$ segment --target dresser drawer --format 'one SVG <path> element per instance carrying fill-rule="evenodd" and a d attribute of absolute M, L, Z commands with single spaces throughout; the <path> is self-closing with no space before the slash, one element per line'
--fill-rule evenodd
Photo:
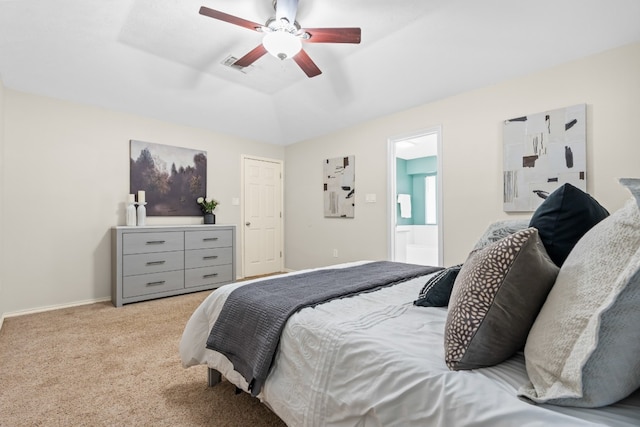
<path fill-rule="evenodd" d="M 189 269 L 185 270 L 185 288 L 207 285 L 224 282 L 230 282 L 232 279 L 232 265 L 224 265 L 219 266 Z"/>
<path fill-rule="evenodd" d="M 123 275 L 127 276 L 177 270 L 182 270 L 184 267 L 184 251 L 175 251 L 173 252 L 164 252 L 126 255 L 123 258 Z"/>
<path fill-rule="evenodd" d="M 226 248 L 198 249 L 185 251 L 185 268 L 195 268 L 220 265 L 228 264 L 232 263 L 232 247 L 227 247 Z"/>
<path fill-rule="evenodd" d="M 132 254 L 158 252 L 178 251 L 184 249 L 184 233 L 180 232 L 151 232 L 147 233 L 127 233 L 123 234 L 123 254 Z"/>
<path fill-rule="evenodd" d="M 184 289 L 184 270 L 166 272 L 123 277 L 123 297 L 126 298 L 152 294 L 181 289 Z"/>
<path fill-rule="evenodd" d="M 232 246 L 232 230 L 204 230 L 202 231 L 189 231 L 185 232 L 185 249 L 201 249 L 223 247 L 228 247 Z"/>

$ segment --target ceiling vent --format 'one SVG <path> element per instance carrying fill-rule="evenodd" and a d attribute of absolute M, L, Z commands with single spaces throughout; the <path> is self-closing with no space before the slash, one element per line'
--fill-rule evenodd
<path fill-rule="evenodd" d="M 232 55 L 229 55 L 220 63 L 227 67 L 237 70 L 245 74 L 249 73 L 254 67 L 251 65 L 244 67 L 243 67 L 235 65 L 233 64 L 239 59 Z"/>

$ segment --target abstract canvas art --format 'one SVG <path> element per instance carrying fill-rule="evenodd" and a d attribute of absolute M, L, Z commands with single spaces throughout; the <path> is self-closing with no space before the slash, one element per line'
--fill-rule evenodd
<path fill-rule="evenodd" d="M 503 184 L 503 207 L 505 212 L 530 212 L 535 210 L 551 192 L 565 183 L 569 183 L 586 192 L 586 104 L 577 105 L 516 118 L 505 120 L 503 130 L 504 155 Z"/>
<path fill-rule="evenodd" d="M 130 194 L 136 194 L 138 190 L 146 191 L 146 211 L 148 216 L 201 216 L 202 212 L 195 200 L 199 197 L 206 197 L 207 165 L 207 152 L 203 151 L 139 141 L 130 140 Z"/>
<path fill-rule="evenodd" d="M 324 160 L 324 217 L 331 217 L 354 218 L 355 196 L 355 156 L 351 156 L 328 159 Z"/>

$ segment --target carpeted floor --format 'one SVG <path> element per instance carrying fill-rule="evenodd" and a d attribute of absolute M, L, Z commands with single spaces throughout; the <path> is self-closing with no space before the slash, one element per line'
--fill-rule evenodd
<path fill-rule="evenodd" d="M 183 369 L 178 354 L 179 341 L 185 324 L 193 311 L 209 292 L 192 294 L 132 304 L 117 309 L 107 302 L 5 319 L 0 334 L 0 426 L 284 426 L 283 422 L 265 406 L 245 393 L 235 395 L 234 387 L 225 381 L 212 389 L 206 386 L 206 368 L 201 366 Z"/>

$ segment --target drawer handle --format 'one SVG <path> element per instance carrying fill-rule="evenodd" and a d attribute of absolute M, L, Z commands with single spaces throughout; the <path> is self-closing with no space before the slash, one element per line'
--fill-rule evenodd
<path fill-rule="evenodd" d="M 216 237 L 211 237 L 213 238 L 203 238 L 203 241 L 216 241 L 220 238 Z"/>
<path fill-rule="evenodd" d="M 149 245 L 156 244 L 163 244 L 167 241 L 163 240 L 158 240 L 154 241 L 148 241 L 145 243 Z"/>
<path fill-rule="evenodd" d="M 163 281 L 149 282 L 145 285 L 150 286 L 157 286 L 162 285 L 167 282 L 164 279 Z"/>
<path fill-rule="evenodd" d="M 155 261 L 147 262 L 146 264 L 147 266 L 160 265 L 165 263 L 167 261 L 161 260 L 163 261 Z"/>
<path fill-rule="evenodd" d="M 211 274 L 203 275 L 203 278 L 209 278 L 218 276 L 218 273 L 215 273 Z"/>
<path fill-rule="evenodd" d="M 219 257 L 216 255 L 212 256 L 205 256 L 204 255 L 203 260 L 213 259 L 217 259 Z"/>

